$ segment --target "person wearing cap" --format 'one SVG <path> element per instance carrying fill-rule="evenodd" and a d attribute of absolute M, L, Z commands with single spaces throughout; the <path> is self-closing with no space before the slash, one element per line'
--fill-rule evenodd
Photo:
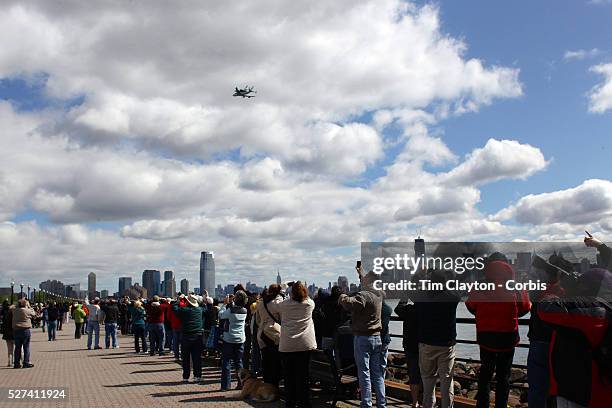
<path fill-rule="evenodd" d="M 245 325 L 247 314 L 246 303 L 248 299 L 247 295 L 244 291 L 239 289 L 235 292 L 233 302 L 227 295 L 224 301 L 224 305 L 219 313 L 219 319 L 226 321 L 226 326 L 223 332 L 222 361 L 221 390 L 226 391 L 230 389 L 231 383 L 231 363 L 233 361 L 236 372 L 242 368 L 242 359 L 244 351 L 244 344 L 246 339 L 245 330 Z M 240 380 L 237 388 L 241 387 Z"/>
<path fill-rule="evenodd" d="M 378 276 L 371 271 L 365 275 L 359 274 L 363 290 L 351 295 L 341 294 L 337 302 L 351 314 L 351 330 L 353 334 L 354 354 L 361 393 L 361 408 L 372 407 L 372 388 L 376 394 L 376 407 L 381 408 L 386 407 L 386 400 L 384 379 L 385 357 L 381 333 L 383 327 L 381 318 L 382 314 L 383 294 L 374 288 L 373 284 Z"/>
<path fill-rule="evenodd" d="M 182 326 L 181 348 L 182 356 L 183 382 L 189 382 L 191 363 L 193 364 L 193 369 L 194 383 L 200 383 L 202 372 L 202 334 L 203 330 L 202 321 L 203 311 L 199 304 L 197 297 L 191 293 L 186 299 L 184 295 L 180 297 L 179 302 L 175 302 L 172 306 L 172 312 L 180 319 Z"/>
<path fill-rule="evenodd" d="M 157 351 L 160 356 L 164 356 L 164 338 L 165 334 L 164 321 L 164 309 L 161 307 L 159 295 L 154 295 L 151 302 L 146 304 L 145 308 L 146 312 L 149 334 L 149 353 L 152 357 Z"/>

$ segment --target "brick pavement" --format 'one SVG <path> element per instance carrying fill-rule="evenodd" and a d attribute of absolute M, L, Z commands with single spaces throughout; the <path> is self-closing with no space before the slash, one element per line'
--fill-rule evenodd
<path fill-rule="evenodd" d="M 188 406 L 225 407 L 281 407 L 282 403 L 257 404 L 237 399 L 238 391 L 220 392 L 220 369 L 212 367 L 204 367 L 203 377 L 205 384 L 182 384 L 181 366 L 174 362 L 172 355 L 161 356 L 135 355 L 132 336 L 119 336 L 119 349 L 86 350 L 86 336 L 74 340 L 74 325 L 70 323 L 63 326 L 64 330 L 57 332 L 57 341 L 47 342 L 47 334 L 38 329 L 33 329 L 31 348 L 31 361 L 36 367 L 29 369 L 15 369 L 6 367 L 6 350 L 4 340 L 0 357 L 0 387 L 8 388 L 49 387 L 67 387 L 69 391 L 69 400 L 52 402 L 32 401 L 12 402 L 0 401 L 0 407 L 10 406 L 21 407 L 93 407 L 97 406 L 116 407 Z M 313 403 L 315 407 L 329 406 L 329 400 L 324 396 L 313 393 Z M 358 401 L 350 404 L 338 404 L 345 407 L 358 406 Z M 103 330 L 101 330 L 101 345 L 104 344 Z M 393 403 L 392 406 L 405 406 Z"/>

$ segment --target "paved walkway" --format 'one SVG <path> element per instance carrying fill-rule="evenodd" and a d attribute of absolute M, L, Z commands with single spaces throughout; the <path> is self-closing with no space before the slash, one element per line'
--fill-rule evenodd
<path fill-rule="evenodd" d="M 64 330 L 57 332 L 57 341 L 47 342 L 47 334 L 38 329 L 33 329 L 31 362 L 36 366 L 30 369 L 15 369 L 6 367 L 6 348 L 4 340 L 0 356 L 0 387 L 11 389 L 68 387 L 69 396 L 67 401 L 44 402 L 40 400 L 31 400 L 18 403 L 14 401 L 0 401 L 0 406 L 33 407 L 93 407 L 97 406 L 116 407 L 164 407 L 177 405 L 219 407 L 281 407 L 282 403 L 257 404 L 237 399 L 239 391 L 220 392 L 220 369 L 205 366 L 203 375 L 204 385 L 182 384 L 182 371 L 171 355 L 161 356 L 135 355 L 132 336 L 119 336 L 120 349 L 86 350 L 86 336 L 74 340 L 74 324 L 64 324 Z M 329 406 L 329 401 L 320 401 L 315 395 L 313 403 L 315 407 Z M 356 400 L 353 404 L 338 404 L 345 407 L 359 406 Z M 101 335 L 101 345 L 105 344 Z"/>

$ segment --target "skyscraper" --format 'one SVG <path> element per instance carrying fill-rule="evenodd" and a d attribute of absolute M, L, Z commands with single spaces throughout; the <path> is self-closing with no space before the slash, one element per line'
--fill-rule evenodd
<path fill-rule="evenodd" d="M 129 289 L 132 284 L 132 278 L 130 277 L 120 277 L 119 280 L 118 292 L 120 296 L 124 296 L 124 292 Z"/>
<path fill-rule="evenodd" d="M 186 279 L 182 279 L 180 282 L 180 292 L 184 294 L 187 294 L 189 291 L 189 281 Z"/>
<path fill-rule="evenodd" d="M 164 281 L 168 281 L 173 279 L 174 278 L 173 273 L 173 271 L 169 270 L 168 270 L 164 272 Z"/>
<path fill-rule="evenodd" d="M 88 294 L 91 298 L 95 296 L 96 288 L 96 274 L 92 272 L 91 271 L 88 275 Z"/>
<path fill-rule="evenodd" d="M 162 292 L 165 297 L 172 297 L 175 295 L 176 291 L 176 282 L 174 278 L 173 271 L 169 270 L 164 272 L 164 280 L 162 283 Z"/>
<path fill-rule="evenodd" d="M 277 275 L 276 282 L 279 286 L 280 285 L 282 281 L 281 278 L 279 270 L 277 270 Z"/>
<path fill-rule="evenodd" d="M 201 252 L 200 267 L 200 290 L 202 293 L 205 288 L 209 294 L 209 295 L 214 293 L 215 287 L 215 269 L 214 254 L 211 252 L 205 251 Z"/>
<path fill-rule="evenodd" d="M 349 289 L 349 285 L 348 278 L 345 276 L 339 276 L 337 281 L 338 285 L 343 291 L 344 293 L 348 293 Z"/>
<path fill-rule="evenodd" d="M 148 296 L 158 295 L 160 291 L 160 271 L 156 270 L 144 270 L 142 276 L 142 286 L 147 289 Z"/>

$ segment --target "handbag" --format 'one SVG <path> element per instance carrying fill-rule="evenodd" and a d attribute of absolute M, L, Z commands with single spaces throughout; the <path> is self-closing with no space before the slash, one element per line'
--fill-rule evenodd
<path fill-rule="evenodd" d="M 274 341 L 273 339 L 266 335 L 263 326 L 261 332 L 260 337 L 261 339 L 267 347 L 276 348 L 278 348 L 278 346 Z M 265 310 L 270 317 L 275 323 L 280 325 L 280 321 L 273 316 L 269 311 L 266 303 L 262 301 Z"/>

